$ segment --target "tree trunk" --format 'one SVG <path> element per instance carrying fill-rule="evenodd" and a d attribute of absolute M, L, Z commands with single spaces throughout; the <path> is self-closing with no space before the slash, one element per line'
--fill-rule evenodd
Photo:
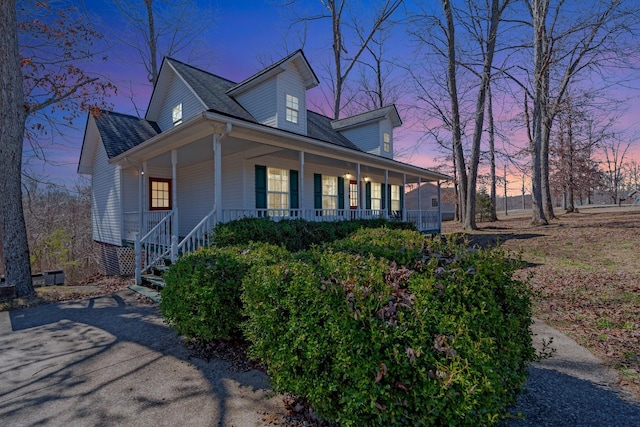
<path fill-rule="evenodd" d="M 466 229 L 468 209 L 466 205 L 468 202 L 468 186 L 466 166 L 462 144 L 461 129 L 456 76 L 455 28 L 450 0 L 443 0 L 443 8 L 447 24 L 447 47 L 448 51 L 447 84 L 451 104 L 452 136 L 452 140 L 454 157 L 458 178 L 458 186 L 461 221 Z"/>
<path fill-rule="evenodd" d="M 23 210 L 21 184 L 22 150 L 26 117 L 27 113 L 25 109 L 17 34 L 16 5 L 15 0 L 0 1 L 0 164 L 3 170 L 0 176 L 0 192 L 3 198 L 0 208 L 0 233 L 3 245 L 5 278 L 7 284 L 15 285 L 18 297 L 28 296 L 34 293 L 31 277 L 30 259 Z"/>
<path fill-rule="evenodd" d="M 154 17 L 153 10 L 153 0 L 144 0 L 147 11 L 148 24 L 149 32 L 149 39 L 148 44 L 150 56 L 150 74 L 148 78 L 152 85 L 155 85 L 158 77 L 157 52 L 157 37 L 155 27 Z"/>
<path fill-rule="evenodd" d="M 488 101 L 487 110 L 489 125 L 489 140 L 490 162 L 490 175 L 491 183 L 490 196 L 491 204 L 490 221 L 497 221 L 497 180 L 496 173 L 495 150 L 495 133 L 493 112 L 492 105 L 492 97 L 491 84 L 489 83 L 487 90 Z M 506 202 L 506 189 L 505 191 L 505 204 Z"/>
<path fill-rule="evenodd" d="M 534 83 L 533 106 L 533 132 L 530 149 L 532 157 L 532 225 L 547 225 L 548 223 L 543 207 L 543 182 L 542 178 L 543 170 L 543 137 L 542 133 L 544 125 L 543 117 L 544 111 L 547 107 L 545 88 L 546 60 L 547 44 L 546 35 L 546 17 L 548 12 L 549 0 L 532 0 L 531 7 L 533 21 L 534 41 Z"/>

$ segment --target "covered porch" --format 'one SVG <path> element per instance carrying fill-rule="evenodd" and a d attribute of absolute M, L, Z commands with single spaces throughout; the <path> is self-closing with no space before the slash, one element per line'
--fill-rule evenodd
<path fill-rule="evenodd" d="M 420 188 L 424 182 L 438 183 L 448 177 L 427 170 L 281 130 L 253 123 L 239 122 L 211 113 L 189 119 L 190 125 L 183 124 L 165 132 L 115 160 L 122 167 L 123 211 L 122 241 L 135 244 L 136 265 L 146 269 L 163 257 L 174 259 L 180 254 L 190 252 L 209 242 L 211 229 L 218 223 L 249 217 L 268 217 L 274 219 L 303 219 L 311 221 L 339 221 L 366 218 L 383 218 L 414 223 L 419 231 L 432 233 L 440 231 L 441 218 L 440 203 L 432 209 L 406 210 L 404 202 L 404 191 L 410 186 Z"/>

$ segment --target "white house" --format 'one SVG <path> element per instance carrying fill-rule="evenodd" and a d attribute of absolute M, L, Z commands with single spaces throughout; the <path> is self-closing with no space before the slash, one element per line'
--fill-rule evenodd
<path fill-rule="evenodd" d="M 268 216 L 274 218 L 302 218 L 315 221 L 349 220 L 353 218 L 392 217 L 415 222 L 419 229 L 439 230 L 441 219 L 437 211 L 406 210 L 403 197 L 405 185 L 446 180 L 447 176 L 394 160 L 393 130 L 402 123 L 394 105 L 350 117 L 334 120 L 306 109 L 306 92 L 319 82 L 301 50 L 296 52 L 241 82 L 236 83 L 170 58 L 165 58 L 144 119 L 112 112 L 88 117 L 77 173 L 91 175 L 93 239 L 101 245 L 104 269 L 109 274 L 133 274 L 135 265 L 147 268 L 160 258 L 188 252 L 208 242 L 210 231 L 216 223 L 252 216 Z"/>

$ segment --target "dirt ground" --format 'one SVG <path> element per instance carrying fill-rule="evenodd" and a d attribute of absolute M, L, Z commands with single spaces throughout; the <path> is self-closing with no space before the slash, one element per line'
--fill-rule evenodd
<path fill-rule="evenodd" d="M 469 241 L 481 245 L 500 244 L 522 257 L 527 266 L 520 273 L 520 277 L 530 281 L 534 297 L 534 315 L 572 337 L 618 371 L 621 384 L 640 397 L 640 206 L 630 207 L 599 207 L 581 208 L 579 213 L 561 214 L 547 226 L 535 227 L 530 225 L 530 213 L 522 211 L 511 212 L 509 216 L 499 215 L 499 222 L 478 224 L 481 229 L 468 233 Z M 451 222 L 443 224 L 443 232 L 460 231 L 459 224 Z"/>

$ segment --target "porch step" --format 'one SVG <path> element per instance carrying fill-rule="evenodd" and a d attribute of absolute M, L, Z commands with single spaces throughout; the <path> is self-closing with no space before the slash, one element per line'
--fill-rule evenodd
<path fill-rule="evenodd" d="M 162 288 L 163 288 L 167 285 L 166 284 L 163 278 L 159 276 L 152 274 L 144 274 L 141 276 L 143 281 L 155 286 Z"/>
<path fill-rule="evenodd" d="M 133 291 L 149 298 L 153 301 L 157 303 L 160 303 L 161 299 L 160 293 L 158 291 L 151 289 L 147 287 L 136 285 L 129 285 L 128 288 Z"/>
<path fill-rule="evenodd" d="M 170 269 L 170 265 L 156 265 L 151 268 L 154 273 L 157 273 L 156 276 L 161 276 L 165 273 Z"/>

